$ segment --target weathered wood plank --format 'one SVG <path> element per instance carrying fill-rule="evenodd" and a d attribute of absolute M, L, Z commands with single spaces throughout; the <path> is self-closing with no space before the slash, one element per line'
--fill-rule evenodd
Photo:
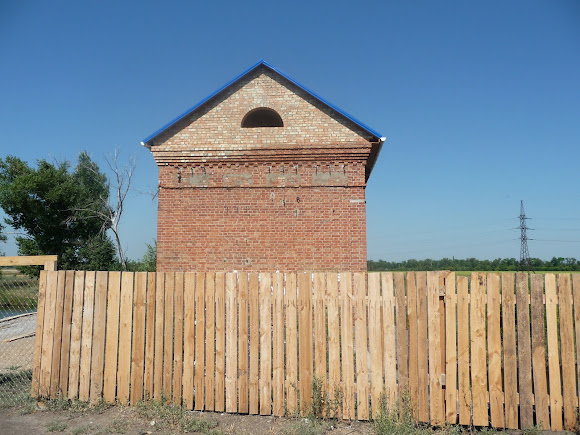
<path fill-rule="evenodd" d="M 354 342 L 353 319 L 353 313 L 352 272 L 341 273 L 341 277 L 339 285 L 341 300 L 342 356 L 343 396 L 343 419 L 355 419 L 354 386 Z"/>
<path fill-rule="evenodd" d="M 547 333 L 548 363 L 549 371 L 550 410 L 551 426 L 551 430 L 563 430 L 562 412 L 563 408 L 560 369 L 560 364 L 558 344 L 558 319 L 557 314 L 558 298 L 555 274 L 545 274 L 546 313 Z"/>
<path fill-rule="evenodd" d="M 411 409 L 414 418 L 418 419 L 418 355 L 419 351 L 418 344 L 418 326 L 417 303 L 417 293 L 415 272 L 407 272 L 406 276 L 407 288 L 407 303 L 409 356 L 409 397 Z"/>
<path fill-rule="evenodd" d="M 172 384 L 174 340 L 174 298 L 175 276 L 175 272 L 165 272 L 165 301 L 164 308 L 165 312 L 164 323 L 164 339 L 163 362 L 163 394 L 166 400 L 170 402 L 172 395 Z"/>
<path fill-rule="evenodd" d="M 183 378 L 183 347 L 184 315 L 184 272 L 175 272 L 175 279 L 174 302 L 174 343 L 173 366 L 173 377 L 172 400 L 175 405 L 181 406 L 182 400 Z"/>
<path fill-rule="evenodd" d="M 514 292 L 515 280 L 515 275 L 512 273 L 502 273 L 502 319 L 504 351 L 504 378 L 505 400 L 505 427 L 511 429 L 517 429 L 519 420 L 518 411 L 518 402 L 517 383 L 514 382 L 517 372 L 515 315 L 515 296 Z"/>
<path fill-rule="evenodd" d="M 186 272 L 184 278 L 184 349 L 183 372 L 183 401 L 184 405 L 187 409 L 192 410 L 194 406 L 194 379 L 195 335 L 195 284 L 196 278 L 194 272 Z"/>
<path fill-rule="evenodd" d="M 313 349 L 312 326 L 312 279 L 310 273 L 298 273 L 298 280 L 299 330 L 299 375 L 300 411 L 306 413 L 310 409 L 312 393 L 313 365 Z"/>
<path fill-rule="evenodd" d="M 574 319 L 576 338 L 576 353 L 577 361 L 579 361 L 577 365 L 577 383 L 580 383 L 580 278 L 580 274 L 572 274 L 573 292 L 574 302 Z M 579 401 L 580 399 L 580 393 L 579 395 Z M 580 400 L 578 405 L 580 406 Z"/>
<path fill-rule="evenodd" d="M 120 313 L 119 344 L 119 348 L 117 378 L 117 398 L 121 404 L 127 404 L 129 400 L 131 363 L 131 342 L 133 315 L 133 309 L 134 273 L 128 272 L 123 272 L 121 278 Z"/>
<path fill-rule="evenodd" d="M 446 381 L 445 390 L 445 405 L 446 422 L 450 424 L 457 424 L 457 349 L 456 294 L 456 281 L 454 272 L 448 272 L 445 277 L 445 309 L 446 325 L 445 330 L 446 342 L 445 351 L 446 355 L 445 368 L 445 377 Z M 500 371 L 501 369 L 501 352 L 500 354 Z M 411 322 L 411 317 L 408 321 Z"/>
<path fill-rule="evenodd" d="M 120 319 L 119 315 L 120 305 L 121 277 L 121 272 L 110 272 L 108 279 L 107 302 L 107 315 L 106 338 L 104 374 L 103 396 L 105 401 L 109 403 L 115 403 L 116 398 L 117 370 L 119 335 L 119 323 Z"/>
<path fill-rule="evenodd" d="M 570 431 L 577 430 L 577 422 L 578 412 L 577 405 L 575 368 L 576 364 L 574 354 L 574 334 L 573 323 L 572 302 L 573 304 L 570 277 L 570 273 L 558 274 L 559 309 L 562 373 L 563 395 L 564 419 L 564 429 Z"/>
<path fill-rule="evenodd" d="M 313 325 L 314 331 L 314 373 L 316 378 L 321 384 L 321 394 L 326 397 L 326 376 L 327 372 L 326 367 L 326 346 L 327 342 L 326 331 L 326 324 L 324 300 L 325 290 L 325 274 L 320 272 L 313 273 L 313 303 L 314 321 Z"/>
<path fill-rule="evenodd" d="M 502 429 L 505 425 L 505 419 L 503 407 L 504 399 L 502 376 L 501 329 L 500 296 L 500 275 L 497 273 L 489 273 L 487 276 L 487 296 L 488 354 L 489 387 L 490 397 L 491 426 Z"/>
<path fill-rule="evenodd" d="M 327 272 L 327 283 L 326 294 L 328 321 L 328 347 L 329 367 L 328 396 L 330 401 L 335 404 L 340 404 L 340 381 L 341 377 L 340 364 L 340 332 L 339 309 L 338 280 L 338 274 L 335 272 Z M 328 417 L 335 418 L 340 418 L 339 410 L 336 408 L 336 414 Z M 380 320 L 380 304 L 379 306 L 379 322 Z M 294 311 L 294 320 L 296 316 Z M 382 380 L 382 372 L 380 375 Z"/>
<path fill-rule="evenodd" d="M 153 393 L 155 400 L 160 401 L 162 400 L 163 392 L 163 375 L 164 323 L 165 278 L 165 273 L 159 272 L 156 275 L 155 302 L 155 322 L 154 365 L 154 380 Z"/>
<path fill-rule="evenodd" d="M 198 339 L 198 331 L 196 323 L 196 342 L 200 346 L 196 348 L 196 380 L 198 376 L 197 370 L 198 366 L 197 361 L 199 360 L 200 375 L 202 378 L 201 382 L 203 382 L 204 370 L 204 355 L 203 351 L 204 347 L 204 342 L 203 335 L 205 330 L 205 385 L 201 387 L 202 397 L 205 388 L 205 410 L 215 410 L 215 309 L 215 273 L 207 273 L 205 277 L 205 323 L 201 323 L 201 331 Z M 203 297 L 200 308 L 203 319 Z M 197 352 L 201 348 L 200 359 Z M 199 316 L 196 314 L 196 322 L 198 322 Z M 196 308 L 198 302 L 196 298 Z M 197 398 L 196 400 L 196 410 L 197 408 Z"/>
<path fill-rule="evenodd" d="M 271 286 L 272 278 L 270 273 L 263 272 L 260 276 L 259 299 L 260 323 L 260 376 L 259 380 L 260 398 L 260 415 L 270 415 L 272 411 L 272 391 L 271 387 L 272 379 L 272 360 L 271 349 L 272 345 L 271 336 L 272 321 L 271 312 Z"/>
<path fill-rule="evenodd" d="M 91 351 L 92 349 L 93 323 L 94 300 L 95 294 L 95 272 L 89 270 L 85 275 L 85 281 L 84 304 L 82 333 L 79 390 L 79 399 L 85 401 L 89 401 L 90 381 Z"/>
<path fill-rule="evenodd" d="M 298 412 L 298 403 L 297 399 L 298 385 L 298 330 L 296 301 L 297 301 L 297 280 L 295 272 L 286 274 L 286 291 L 284 297 L 285 301 L 286 319 L 286 393 L 287 407 L 290 414 L 294 414 Z"/>
<path fill-rule="evenodd" d="M 249 414 L 258 414 L 259 410 L 259 347 L 260 333 L 259 324 L 260 320 L 259 311 L 259 275 L 253 272 L 249 274 L 249 280 L 250 330 L 250 349 L 249 394 Z"/>
<path fill-rule="evenodd" d="M 133 318 L 133 333 L 132 344 L 130 401 L 131 405 L 136 405 L 138 401 L 143 400 L 144 372 L 145 331 L 145 327 L 147 280 L 147 272 L 136 272 L 134 280 L 134 295 Z"/>
<path fill-rule="evenodd" d="M 240 272 L 238 278 L 239 318 L 238 341 L 238 351 L 239 355 L 238 368 L 238 413 L 249 413 L 249 408 L 248 395 L 249 391 L 248 386 L 249 362 L 249 358 L 248 354 L 249 350 L 248 319 L 249 314 L 248 309 L 249 302 L 248 287 L 248 276 L 247 272 Z"/>
<path fill-rule="evenodd" d="M 57 271 L 57 286 L 56 305 L 54 331 L 52 360 L 51 369 L 51 397 L 57 397 L 61 395 L 60 384 L 59 386 L 60 374 L 60 364 L 61 350 L 63 310 L 62 309 L 64 303 L 65 285 L 65 271 Z"/>
<path fill-rule="evenodd" d="M 471 414 L 471 404 L 470 367 L 470 352 L 469 329 L 469 307 L 468 278 L 465 276 L 457 276 L 457 313 L 458 335 L 458 350 L 457 354 L 458 364 L 458 392 L 459 414 L 459 424 L 464 425 L 469 425 L 472 423 Z"/>
<path fill-rule="evenodd" d="M 399 398 L 403 393 L 408 394 L 409 382 L 408 347 L 407 326 L 407 307 L 405 293 L 405 272 L 394 272 L 394 286 L 396 301 L 396 322 L 397 344 L 397 364 L 398 378 Z"/>
<path fill-rule="evenodd" d="M 372 417 L 376 418 L 379 412 L 381 396 L 384 390 L 383 377 L 383 368 L 382 359 L 383 353 L 381 329 L 381 309 L 380 286 L 380 273 L 370 273 L 368 276 L 368 322 L 370 362 L 371 396 L 371 405 Z M 335 360 L 329 358 L 329 365 L 333 366 Z M 331 319 L 329 309 L 329 325 Z"/>
<path fill-rule="evenodd" d="M 357 420 L 369 420 L 369 402 L 368 367 L 368 346 L 367 323 L 366 282 L 366 274 L 357 272 L 353 276 L 353 289 L 355 301 L 355 338 L 356 360 L 357 413 Z"/>
<path fill-rule="evenodd" d="M 550 428 L 549 407 L 549 400 L 547 392 L 546 365 L 544 307 L 543 300 L 544 280 L 542 275 L 535 274 L 531 276 L 531 311 L 532 333 L 532 351 L 534 394 L 536 421 L 536 426 L 546 428 Z"/>
<path fill-rule="evenodd" d="M 37 256 L 0 256 L 0 266 L 28 266 L 37 265 L 41 266 L 47 263 L 52 262 L 58 262 L 58 255 L 39 255 Z"/>
<path fill-rule="evenodd" d="M 284 416 L 284 299 L 284 275 L 280 273 L 275 273 L 272 280 L 273 288 L 272 318 L 273 324 L 273 362 L 272 373 L 273 379 L 272 383 L 273 391 L 273 416 Z"/>
<path fill-rule="evenodd" d="M 518 379 L 520 411 L 520 428 L 528 428 L 533 426 L 533 405 L 531 359 L 530 327 L 529 314 L 529 304 L 528 275 L 525 273 L 516 273 L 516 293 L 517 329 L 518 351 Z"/>
<path fill-rule="evenodd" d="M 195 337 L 194 341 L 195 351 L 194 374 L 194 410 L 213 410 L 213 378 L 214 374 L 213 369 L 213 363 L 210 372 L 209 361 L 205 361 L 205 341 L 212 344 L 213 349 L 214 338 L 213 329 L 214 321 L 213 314 L 214 310 L 213 299 L 213 275 L 197 272 L 194 294 L 195 300 Z M 206 291 L 206 279 L 212 291 L 211 299 Z M 205 399 L 211 394 L 211 402 Z M 211 321 L 208 319 L 211 312 Z M 207 336 L 205 336 L 206 330 L 207 323 Z M 211 333 L 209 330 L 211 323 Z M 211 362 L 213 362 L 213 353 Z M 210 407 L 207 406 L 211 403 Z"/>
<path fill-rule="evenodd" d="M 429 414 L 429 395 L 428 390 L 429 386 L 428 367 L 428 351 L 429 347 L 428 336 L 428 303 L 427 276 L 426 272 L 417 272 L 416 275 L 418 320 L 417 324 L 418 348 L 422 350 L 418 353 L 418 394 L 417 398 L 418 408 L 418 420 L 425 423 L 429 422 L 430 418 Z M 385 336 L 385 353 L 388 348 L 386 342 L 388 335 Z M 383 295 L 385 291 L 385 286 L 383 283 Z M 385 335 L 391 333 L 385 330 Z M 385 376 L 387 376 L 386 369 L 385 367 Z"/>
<path fill-rule="evenodd" d="M 444 413 L 443 392 L 441 382 L 442 369 L 441 364 L 441 327 L 439 305 L 439 296 L 440 292 L 439 285 L 439 272 L 427 272 L 428 308 L 429 342 L 428 340 L 429 368 L 430 400 L 430 421 L 432 425 L 441 426 L 444 422 Z"/>
<path fill-rule="evenodd" d="M 235 273 L 230 272 L 226 274 L 225 283 L 226 323 L 226 371 L 225 376 L 226 412 L 237 412 L 237 383 L 238 369 L 237 364 L 238 360 L 237 337 L 238 332 L 237 317 L 237 277 Z"/>
<path fill-rule="evenodd" d="M 41 269 L 39 279 L 39 290 L 37 306 L 37 318 L 34 349 L 33 364 L 33 370 L 31 390 L 31 397 L 39 397 L 40 380 L 42 347 L 42 340 L 44 328 L 44 320 L 46 296 L 46 272 Z"/>
<path fill-rule="evenodd" d="M 78 398 L 79 386 L 81 346 L 83 317 L 84 285 L 85 271 L 76 271 L 74 281 L 73 311 L 72 320 L 71 341 L 68 386 L 69 384 L 68 397 L 72 399 Z"/>
<path fill-rule="evenodd" d="M 91 375 L 90 400 L 94 403 L 102 398 L 103 390 L 104 368 L 105 344 L 106 322 L 107 300 L 108 272 L 104 271 L 97 271 L 96 276 L 94 314 L 94 322 L 92 351 Z"/>
<path fill-rule="evenodd" d="M 225 325 L 225 272 L 216 272 L 215 291 L 215 332 L 216 336 L 215 343 L 215 411 L 222 412 L 225 410 Z"/>
<path fill-rule="evenodd" d="M 144 393 L 144 399 L 148 400 L 153 398 L 154 386 L 154 359 L 155 331 L 156 287 L 156 273 L 152 272 L 147 274 L 147 286 L 146 309 L 146 331 L 145 344 Z"/>
<path fill-rule="evenodd" d="M 73 303 L 74 281 L 74 271 L 70 270 L 65 272 L 65 293 L 63 311 L 63 322 L 62 339 L 60 363 L 60 388 L 62 397 L 68 397 L 68 385 L 71 335 L 72 313 Z"/>

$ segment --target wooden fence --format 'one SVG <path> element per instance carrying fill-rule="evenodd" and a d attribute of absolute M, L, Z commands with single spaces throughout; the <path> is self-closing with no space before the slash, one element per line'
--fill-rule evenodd
<path fill-rule="evenodd" d="M 146 273 L 41 271 L 32 396 L 75 398 L 134 404 L 145 398 L 166 399 L 191 409 L 281 416 L 311 408 L 313 378 L 321 380 L 325 399 L 336 404 L 339 418 L 367 420 L 378 414 L 382 396 L 394 410 L 403 394 L 408 396 L 416 419 L 439 426 L 444 423 L 512 428 L 541 427 L 554 430 L 575 428 L 578 412 L 577 386 L 580 355 L 580 310 L 573 310 L 580 297 L 580 275 L 473 273 L 471 279 L 448 272 L 372 273 Z"/>

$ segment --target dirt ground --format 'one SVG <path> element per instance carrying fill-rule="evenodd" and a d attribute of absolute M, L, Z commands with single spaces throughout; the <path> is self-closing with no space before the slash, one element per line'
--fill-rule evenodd
<path fill-rule="evenodd" d="M 38 410 L 25 407 L 16 407 L 0 409 L 0 434 L 15 435 L 24 435 L 54 433 L 79 434 L 156 434 L 185 433 L 181 427 L 173 427 L 169 422 L 146 418 L 134 408 L 115 406 L 101 410 L 76 411 L 72 410 Z M 373 434 L 371 424 L 363 422 L 342 423 L 338 422 L 323 422 L 314 426 L 302 418 L 281 418 L 268 416 L 244 415 L 190 411 L 191 416 L 208 424 L 193 433 L 232 434 L 322 434 L 328 431 L 336 435 L 357 434 Z"/>

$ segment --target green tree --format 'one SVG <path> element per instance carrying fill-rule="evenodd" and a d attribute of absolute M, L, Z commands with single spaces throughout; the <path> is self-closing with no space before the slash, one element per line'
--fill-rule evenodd
<path fill-rule="evenodd" d="M 100 197 L 108 191 L 107 179 L 85 152 L 79 156 L 79 163 L 72 172 L 68 162 L 53 164 L 43 159 L 38 161 L 35 168 L 18 158 L 12 155 L 0 160 L 0 205 L 8 217 L 4 221 L 17 230 L 21 230 L 27 234 L 16 238 L 19 255 L 32 255 L 55 254 L 59 256 L 59 263 L 62 268 L 73 269 L 105 269 L 114 262 L 115 249 L 100 220 L 91 216 L 97 207 L 102 207 Z M 83 169 L 92 166 L 96 171 Z"/>

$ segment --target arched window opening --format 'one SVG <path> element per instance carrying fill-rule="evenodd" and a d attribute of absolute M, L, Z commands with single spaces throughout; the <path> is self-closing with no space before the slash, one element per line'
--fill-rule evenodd
<path fill-rule="evenodd" d="M 242 128 L 274 127 L 283 127 L 283 121 L 279 114 L 275 111 L 268 108 L 262 107 L 253 110 L 247 113 L 244 117 L 241 124 Z"/>

